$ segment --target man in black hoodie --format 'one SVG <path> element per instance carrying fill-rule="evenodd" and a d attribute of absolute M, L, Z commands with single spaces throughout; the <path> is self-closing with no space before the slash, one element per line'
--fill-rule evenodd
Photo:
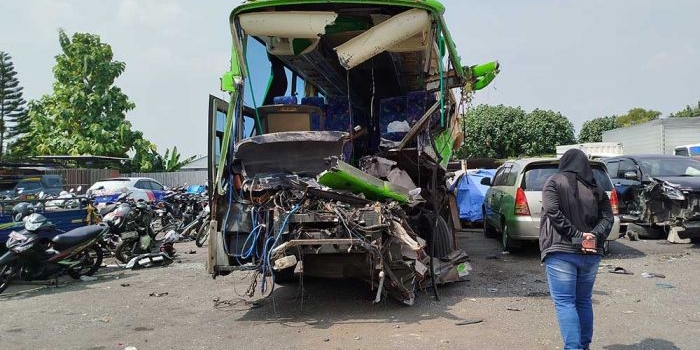
<path fill-rule="evenodd" d="M 543 213 L 541 217 L 539 242 L 542 260 L 546 269 L 551 297 L 554 301 L 561 334 L 564 341 L 564 349 L 588 349 L 592 339 L 593 327 L 592 290 L 602 253 L 602 247 L 612 228 L 614 219 L 609 199 L 605 191 L 596 184 L 590 164 L 585 154 L 581 150 L 571 149 L 566 152 L 560 160 L 558 173 L 548 179 L 543 189 Z M 583 248 L 579 242 L 586 239 L 588 243 L 596 242 L 596 248 Z"/>

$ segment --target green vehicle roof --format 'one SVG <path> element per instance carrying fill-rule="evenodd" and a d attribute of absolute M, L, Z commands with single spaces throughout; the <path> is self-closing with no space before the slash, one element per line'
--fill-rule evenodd
<path fill-rule="evenodd" d="M 445 12 L 445 8 L 443 4 L 436 0 L 248 0 L 243 4 L 238 6 L 233 10 L 232 15 L 236 15 L 242 12 L 255 9 L 273 6 L 277 6 L 303 4 L 326 4 L 333 3 L 381 5 L 390 6 L 404 6 L 412 8 L 419 8 L 428 10 L 441 15 Z"/>

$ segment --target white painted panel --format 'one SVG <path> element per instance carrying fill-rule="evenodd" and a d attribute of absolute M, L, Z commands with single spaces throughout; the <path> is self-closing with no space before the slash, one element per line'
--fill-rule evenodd
<path fill-rule="evenodd" d="M 287 38 L 306 38 L 310 39 L 317 38 L 325 33 L 326 26 L 333 24 L 338 15 L 334 12 L 316 11 L 286 11 L 282 12 L 262 12 L 242 14 L 239 17 L 240 25 L 247 34 L 257 36 L 267 36 Z"/>
<path fill-rule="evenodd" d="M 378 24 L 361 34 L 351 39 L 335 48 L 341 64 L 348 70 L 362 63 L 380 53 L 398 45 L 410 38 L 423 33 L 430 24 L 430 16 L 427 11 L 418 9 L 413 9 L 398 14 L 383 22 Z"/>

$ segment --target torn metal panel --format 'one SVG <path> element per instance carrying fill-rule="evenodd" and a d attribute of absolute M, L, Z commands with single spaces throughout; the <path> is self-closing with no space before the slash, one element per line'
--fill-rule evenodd
<path fill-rule="evenodd" d="M 235 155 L 236 159 L 242 166 L 242 173 L 245 177 L 250 178 L 273 174 L 291 174 L 316 176 L 328 168 L 328 159 L 332 157 L 342 157 L 344 144 L 349 133 L 334 131 L 299 131 L 297 132 L 284 132 L 267 134 L 255 136 L 245 139 L 238 143 Z"/>
<path fill-rule="evenodd" d="M 410 190 L 375 177 L 337 159 L 332 168 L 320 174 L 318 178 L 319 183 L 334 189 L 350 191 L 357 194 L 360 193 L 371 199 L 378 200 L 394 200 L 403 203 L 408 203 L 410 199 Z"/>

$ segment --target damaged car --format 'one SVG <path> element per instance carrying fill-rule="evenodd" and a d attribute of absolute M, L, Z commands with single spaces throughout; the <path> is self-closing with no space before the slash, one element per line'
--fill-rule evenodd
<path fill-rule="evenodd" d="M 691 238 L 696 241 L 700 236 L 700 161 L 691 158 L 671 155 L 625 155 L 604 160 L 619 197 L 619 208 L 623 225 L 627 225 L 627 232 L 630 237 L 664 238 L 671 233 L 681 239 Z"/>
<path fill-rule="evenodd" d="M 233 42 L 230 70 L 221 77 L 221 89 L 229 94 L 228 101 L 209 96 L 209 185 L 212 216 L 207 269 L 214 277 L 240 270 L 253 270 L 248 296 L 271 294 L 275 284 L 295 282 L 305 276 L 360 279 L 366 281 L 376 303 L 388 296 L 406 305 L 414 304 L 417 288 L 431 287 L 437 296 L 436 285 L 464 280 L 471 269 L 465 252 L 459 248 L 452 229 L 446 179 L 446 166 L 453 152 L 463 142 L 460 102 L 468 102 L 474 92 L 488 85 L 499 72 L 498 62 L 463 67 L 443 17 L 444 7 L 437 1 L 398 0 L 394 1 L 300 1 L 260 0 L 246 2 L 234 9 L 229 18 Z M 258 80 L 267 81 L 267 89 L 256 99 L 254 86 L 262 86 Z M 250 72 L 266 62 L 268 74 Z"/>

